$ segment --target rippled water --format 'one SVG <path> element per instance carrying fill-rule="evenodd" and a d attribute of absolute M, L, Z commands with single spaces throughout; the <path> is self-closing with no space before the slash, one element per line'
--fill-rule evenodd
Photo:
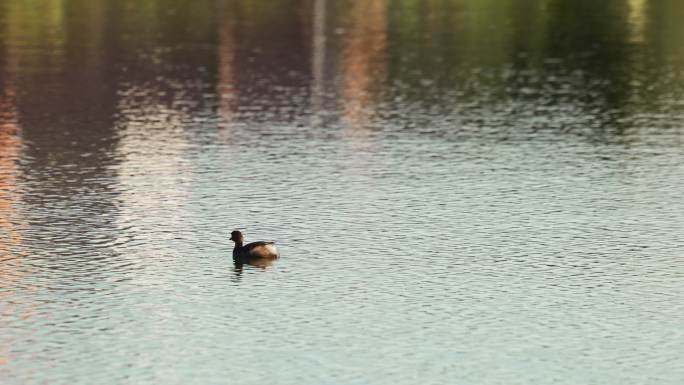
<path fill-rule="evenodd" d="M 672 1 L 360 1 L 31 1 L 9 0 L 0 5 L 0 378 L 1 384 L 680 384 L 684 382 L 684 199 L 684 37 L 681 26 L 684 6 Z M 233 268 L 229 231 L 242 228 L 248 240 L 277 240 L 283 259 L 268 267 Z"/>

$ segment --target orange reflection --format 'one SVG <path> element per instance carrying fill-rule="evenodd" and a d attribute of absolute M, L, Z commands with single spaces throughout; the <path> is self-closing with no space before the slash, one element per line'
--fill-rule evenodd
<path fill-rule="evenodd" d="M 343 67 L 342 96 L 345 104 L 344 109 L 344 119 L 355 128 L 363 127 L 368 121 L 369 115 L 369 105 L 372 100 L 372 87 L 375 83 L 382 82 L 386 75 L 386 45 L 387 23 L 387 7 L 386 0 L 354 1 L 349 16 L 350 20 L 343 52 Z"/>
<path fill-rule="evenodd" d="M 16 115 L 13 100 L 13 93 L 11 89 L 0 96 L 0 224 L 0 262 L 15 258 L 22 244 L 21 236 L 17 228 L 19 217 L 16 207 L 17 201 L 17 167 L 15 161 L 20 156 L 21 141 L 19 135 L 19 129 L 16 123 Z M 1 269 L 0 276 L 4 275 Z"/>
<path fill-rule="evenodd" d="M 22 275 L 22 262 L 21 257 L 25 255 L 21 234 L 18 227 L 21 219 L 16 207 L 18 200 L 17 175 L 18 171 L 15 161 L 20 155 L 21 147 L 21 140 L 19 134 L 19 128 L 16 122 L 16 111 L 12 89 L 5 89 L 4 93 L 0 95 L 0 287 L 11 290 L 0 290 L 0 298 L 13 295 L 12 290 Z M 14 306 L 9 305 L 2 309 L 4 316 L 16 312 Z M 0 366 L 8 363 L 10 357 L 0 355 Z M 19 316 L 24 320 L 30 316 L 29 310 Z M 3 350 L 0 354 L 6 355 L 8 350 Z"/>

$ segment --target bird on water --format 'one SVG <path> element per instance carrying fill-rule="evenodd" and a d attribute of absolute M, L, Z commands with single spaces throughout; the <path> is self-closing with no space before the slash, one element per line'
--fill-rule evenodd
<path fill-rule="evenodd" d="M 260 241 L 249 243 L 245 245 L 243 234 L 239 231 L 236 230 L 231 232 L 231 240 L 235 243 L 233 251 L 233 259 L 237 262 L 247 262 L 254 259 L 276 259 L 280 256 L 274 242 L 268 242 Z"/>

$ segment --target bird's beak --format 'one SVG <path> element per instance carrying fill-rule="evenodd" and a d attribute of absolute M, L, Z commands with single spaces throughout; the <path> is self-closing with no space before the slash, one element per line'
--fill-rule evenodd
<path fill-rule="evenodd" d="M 233 239 L 231 234 L 230 240 L 234 240 Z"/>

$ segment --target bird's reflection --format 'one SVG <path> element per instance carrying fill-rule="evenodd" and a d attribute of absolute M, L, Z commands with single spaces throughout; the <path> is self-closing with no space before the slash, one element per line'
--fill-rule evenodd
<path fill-rule="evenodd" d="M 245 265 L 255 267 L 264 270 L 269 267 L 273 265 L 277 259 L 271 258 L 242 258 L 238 260 L 234 258 L 234 270 L 237 276 L 241 275 L 243 271 Z"/>

